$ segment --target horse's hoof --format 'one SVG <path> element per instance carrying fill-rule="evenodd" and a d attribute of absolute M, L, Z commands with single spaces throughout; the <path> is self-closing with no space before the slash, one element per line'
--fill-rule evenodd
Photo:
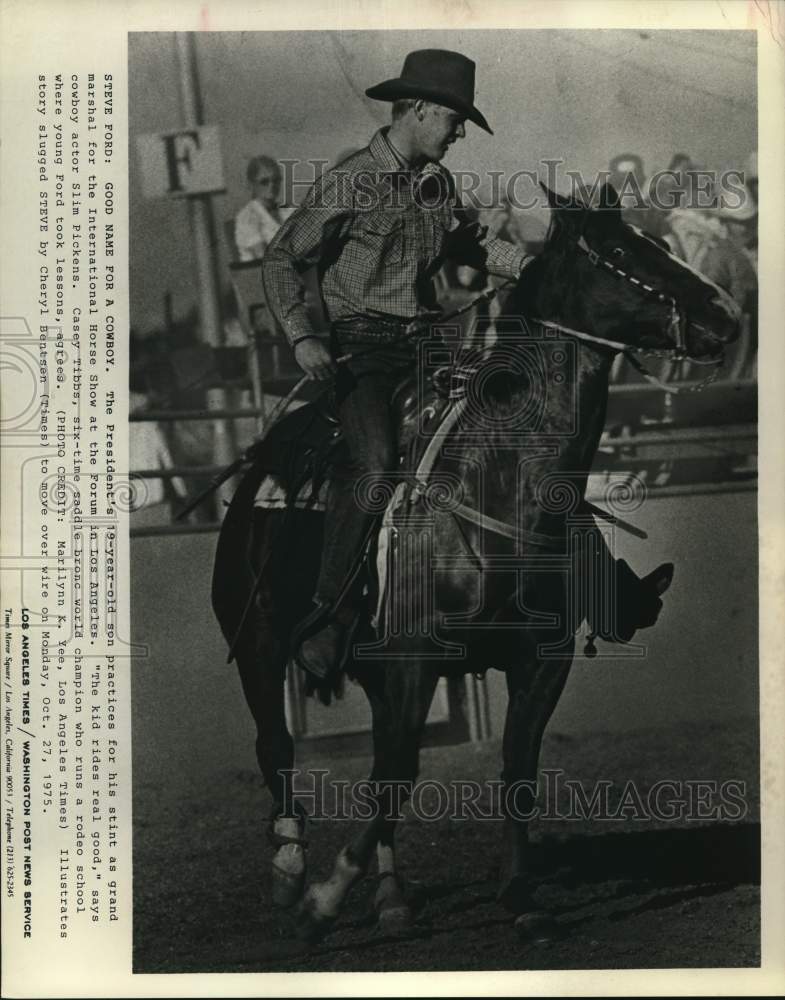
<path fill-rule="evenodd" d="M 405 903 L 399 906 L 384 908 L 378 912 L 378 922 L 379 930 L 386 936 L 405 936 L 413 930 L 413 916 L 409 907 Z"/>
<path fill-rule="evenodd" d="M 337 857 L 332 873 L 328 879 L 320 883 L 313 883 L 305 894 L 299 913 L 300 937 L 309 942 L 320 940 L 334 925 L 338 917 L 342 906 L 350 889 L 364 874 L 363 868 L 353 863 L 345 847 Z"/>
<path fill-rule="evenodd" d="M 514 924 L 517 935 L 522 942 L 543 946 L 547 945 L 561 937 L 561 929 L 553 917 L 548 911 L 540 910 L 534 910 L 517 916 Z"/>
<path fill-rule="evenodd" d="M 314 893 L 314 886 L 303 897 L 298 913 L 298 920 L 297 935 L 300 940 L 310 944 L 315 944 L 322 940 L 332 928 L 336 921 L 337 915 L 327 914 L 321 909 L 318 894 Z"/>
<path fill-rule="evenodd" d="M 306 876 L 305 867 L 299 872 L 288 871 L 279 867 L 273 861 L 272 868 L 272 897 L 274 904 L 282 908 L 290 908 L 296 905 L 302 899 L 305 887 Z"/>
<path fill-rule="evenodd" d="M 510 912 L 516 915 L 528 913 L 537 909 L 531 894 L 531 882 L 525 875 L 517 874 L 508 878 L 500 888 L 497 895 L 497 902 Z"/>
<path fill-rule="evenodd" d="M 401 888 L 396 878 L 391 875 L 381 880 L 374 901 L 374 905 L 377 912 L 379 929 L 384 935 L 398 936 L 407 934 L 412 928 L 413 922 L 413 915 L 411 909 L 405 899 Z"/>

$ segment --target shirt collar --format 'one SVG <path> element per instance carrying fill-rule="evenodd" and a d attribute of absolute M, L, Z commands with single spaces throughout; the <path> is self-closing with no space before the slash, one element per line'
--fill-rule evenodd
<path fill-rule="evenodd" d="M 404 171 L 410 172 L 412 167 L 393 147 L 387 138 L 389 126 L 385 126 L 376 132 L 369 145 L 369 150 L 374 159 L 387 171 L 396 172 Z"/>

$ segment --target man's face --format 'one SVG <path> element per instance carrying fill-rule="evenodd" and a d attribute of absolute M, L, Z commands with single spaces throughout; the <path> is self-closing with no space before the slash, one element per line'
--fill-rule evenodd
<path fill-rule="evenodd" d="M 417 139 L 421 156 L 429 161 L 438 162 L 444 157 L 450 145 L 458 139 L 465 137 L 465 117 L 459 113 L 443 106 L 424 101 L 422 101 L 422 119 L 418 122 Z"/>
<path fill-rule="evenodd" d="M 268 208 L 275 207 L 278 203 L 280 191 L 280 177 L 272 168 L 264 166 L 259 168 L 255 179 L 252 184 L 252 193 L 254 198 Z"/>

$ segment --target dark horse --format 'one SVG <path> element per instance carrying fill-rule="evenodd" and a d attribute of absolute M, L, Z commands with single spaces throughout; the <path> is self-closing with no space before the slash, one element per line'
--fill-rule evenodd
<path fill-rule="evenodd" d="M 514 804 L 505 800 L 504 839 L 499 898 L 526 932 L 543 922 L 530 897 L 527 875 L 527 821 L 534 803 L 540 740 L 566 682 L 574 653 L 575 631 L 585 618 L 596 636 L 627 642 L 636 629 L 654 624 L 673 567 L 667 564 L 642 580 L 608 551 L 602 530 L 583 497 L 605 419 L 610 366 L 619 349 L 667 351 L 714 363 L 738 333 L 739 309 L 725 292 L 680 262 L 659 242 L 623 222 L 614 190 L 605 186 L 597 209 L 547 192 L 553 217 L 544 250 L 523 274 L 497 322 L 498 342 L 452 369 L 454 388 L 462 375 L 464 391 L 448 403 L 434 391 L 419 391 L 414 416 L 402 417 L 402 435 L 409 443 L 409 473 L 419 470 L 419 484 L 410 479 L 388 529 L 386 590 L 376 634 L 356 632 L 348 669 L 360 681 L 370 701 L 373 723 L 375 813 L 338 857 L 329 880 L 310 886 L 301 906 L 305 931 L 316 936 L 331 926 L 349 890 L 377 853 L 381 875 L 375 905 L 386 926 L 405 925 L 411 917 L 396 874 L 393 846 L 396 812 L 389 793 L 416 779 L 423 728 L 439 676 L 499 668 L 505 671 L 509 697 L 503 741 L 503 783 L 518 790 Z M 294 625 L 310 610 L 317 570 L 322 516 L 308 510 L 252 511 L 253 498 L 264 473 L 280 468 L 286 442 L 316 425 L 327 429 L 309 440 L 313 452 L 333 433 L 310 406 L 284 419 L 270 436 L 270 447 L 244 480 L 227 515 L 217 557 L 213 593 L 216 612 L 237 659 L 244 689 L 258 729 L 257 756 L 273 798 L 274 896 L 287 904 L 301 897 L 305 881 L 302 825 L 290 784 L 294 750 L 284 714 L 284 677 Z"/>

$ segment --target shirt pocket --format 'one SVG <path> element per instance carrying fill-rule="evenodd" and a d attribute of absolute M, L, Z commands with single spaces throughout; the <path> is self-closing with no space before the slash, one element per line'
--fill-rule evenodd
<path fill-rule="evenodd" d="M 404 223 L 401 215 L 389 212 L 372 212 L 361 218 L 359 225 L 359 235 L 364 245 L 376 261 L 380 262 L 400 264 L 404 257 Z"/>

